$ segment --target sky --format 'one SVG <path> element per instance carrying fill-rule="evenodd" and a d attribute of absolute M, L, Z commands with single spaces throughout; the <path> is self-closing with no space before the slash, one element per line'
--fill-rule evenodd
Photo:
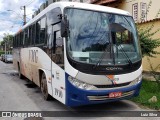
<path fill-rule="evenodd" d="M 2 41 L 5 34 L 13 34 L 17 32 L 23 25 L 23 15 L 24 11 L 21 8 L 21 6 L 26 6 L 26 12 L 27 18 L 27 22 L 32 19 L 32 14 L 39 8 L 41 4 L 45 2 L 47 0 L 0 0 L 0 41 Z"/>

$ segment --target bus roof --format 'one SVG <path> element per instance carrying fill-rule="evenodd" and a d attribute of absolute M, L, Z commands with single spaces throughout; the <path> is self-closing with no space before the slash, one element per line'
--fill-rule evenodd
<path fill-rule="evenodd" d="M 51 4 L 47 7 L 41 12 L 31 20 L 24 26 L 23 25 L 22 30 L 27 27 L 34 22 L 40 18 L 44 15 L 49 11 L 53 9 L 53 8 L 60 7 L 62 9 L 64 9 L 66 7 L 70 7 L 83 9 L 92 10 L 103 12 L 106 12 L 118 14 L 130 16 L 129 12 L 122 10 L 110 7 L 103 6 L 99 5 L 84 3 L 74 2 L 55 2 Z"/>

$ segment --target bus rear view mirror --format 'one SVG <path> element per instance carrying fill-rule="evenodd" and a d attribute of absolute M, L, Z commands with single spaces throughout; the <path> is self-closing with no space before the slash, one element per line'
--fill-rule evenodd
<path fill-rule="evenodd" d="M 61 37 L 68 37 L 68 32 L 69 24 L 66 16 L 64 16 L 63 18 L 62 16 L 61 27 Z"/>
<path fill-rule="evenodd" d="M 110 24 L 110 27 L 111 31 L 116 32 L 122 32 L 126 30 L 124 27 L 119 24 L 115 23 L 111 23 L 113 24 Z"/>

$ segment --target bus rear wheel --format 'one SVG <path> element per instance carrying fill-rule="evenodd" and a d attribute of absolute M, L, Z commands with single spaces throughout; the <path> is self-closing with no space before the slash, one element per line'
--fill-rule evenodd
<path fill-rule="evenodd" d="M 19 63 L 18 65 L 18 75 L 20 79 L 23 79 L 24 77 L 21 73 L 21 69 Z"/>
<path fill-rule="evenodd" d="M 41 91 L 45 100 L 50 100 L 51 98 L 51 97 L 48 92 L 47 83 L 46 77 L 44 73 L 43 73 L 41 77 L 41 88 L 40 86 L 41 90 Z"/>

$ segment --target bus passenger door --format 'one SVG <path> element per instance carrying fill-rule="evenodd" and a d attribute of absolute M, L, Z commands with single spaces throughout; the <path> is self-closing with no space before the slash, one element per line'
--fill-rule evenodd
<path fill-rule="evenodd" d="M 54 63 L 63 69 L 64 69 L 64 50 L 63 46 L 64 48 L 63 44 L 63 40 L 60 34 L 60 30 L 53 31 L 53 32 L 52 36 L 53 34 L 52 46 L 52 50 L 51 54 L 52 52 L 52 57 L 51 58 Z"/>
<path fill-rule="evenodd" d="M 53 37 L 51 44 L 52 48 L 51 53 L 51 61 L 52 59 L 51 66 L 52 80 L 53 96 L 54 97 L 63 103 L 65 103 L 65 80 L 64 63 L 64 49 L 63 40 L 60 33 L 60 23 L 58 23 L 52 26 L 52 39 Z"/>

